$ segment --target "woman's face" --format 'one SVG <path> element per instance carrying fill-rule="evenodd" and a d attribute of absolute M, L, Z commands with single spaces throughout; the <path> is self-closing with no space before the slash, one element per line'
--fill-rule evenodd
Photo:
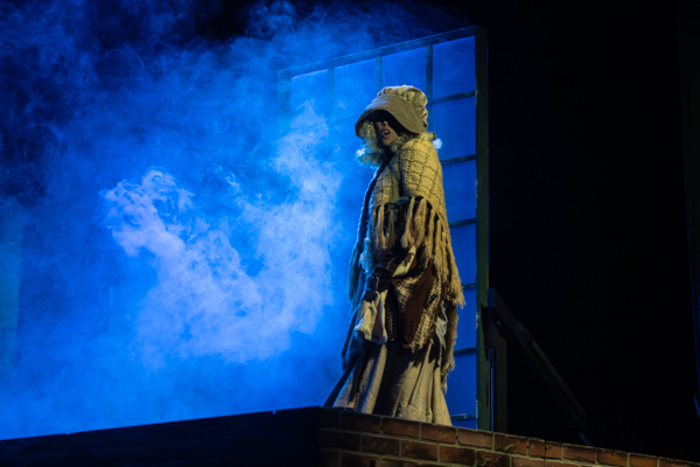
<path fill-rule="evenodd" d="M 375 112 L 372 116 L 372 122 L 373 120 L 379 143 L 383 146 L 387 147 L 400 136 L 399 131 L 403 128 L 394 117 L 384 110 Z"/>

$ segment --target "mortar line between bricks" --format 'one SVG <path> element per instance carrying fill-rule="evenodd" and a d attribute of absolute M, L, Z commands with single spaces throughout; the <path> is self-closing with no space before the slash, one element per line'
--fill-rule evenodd
<path fill-rule="evenodd" d="M 364 432 L 356 432 L 359 434 L 387 438 L 402 440 L 407 440 L 411 441 L 422 442 L 430 444 L 436 444 L 452 446 L 457 446 L 470 447 L 475 449 L 477 447 L 460 445 L 456 442 L 453 444 L 440 441 L 429 440 L 402 435 L 396 435 L 384 433 Z M 337 430 L 341 432 L 347 433 L 349 431 Z"/>
<path fill-rule="evenodd" d="M 438 458 L 441 458 L 441 447 L 445 446 L 470 449 L 476 452 L 480 451 L 508 456 L 511 465 L 514 458 L 542 459 L 543 467 L 547 467 L 553 462 L 559 462 L 581 467 L 620 467 L 613 464 L 602 463 L 597 460 L 599 451 L 607 451 L 616 452 L 625 456 L 624 467 L 631 467 L 632 456 L 638 455 L 651 458 L 655 461 L 657 467 L 659 467 L 662 457 L 647 454 L 619 451 L 592 446 L 580 446 L 586 448 L 590 448 L 596 452 L 596 461 L 581 460 L 565 457 L 564 452 L 567 443 L 524 437 L 528 440 L 528 453 L 524 454 L 504 451 L 496 449 L 494 440 L 497 433 L 492 433 L 492 447 L 488 448 L 473 445 L 461 444 L 458 439 L 453 443 L 424 439 L 422 435 L 424 427 L 421 425 L 417 436 L 387 433 L 381 428 L 379 432 L 363 430 L 352 430 L 335 427 L 323 427 L 323 431 L 357 434 L 357 435 L 391 439 L 401 441 L 419 442 L 436 446 L 438 451 Z M 341 449 L 325 449 L 332 452 L 347 453 L 360 453 L 374 456 L 381 459 L 394 460 L 407 460 L 405 456 L 398 456 L 377 453 L 365 450 L 360 445 L 360 451 Z M 543 457 L 533 456 L 529 453 L 529 443 L 532 439 L 541 442 L 545 445 L 545 453 Z M 548 458 L 546 451 L 548 446 L 559 447 L 559 456 Z M 662 458 L 684 464 L 690 464 L 690 467 L 695 467 L 697 463 L 680 459 Z M 444 463 L 447 461 L 437 460 L 436 462 Z"/>
<path fill-rule="evenodd" d="M 350 433 L 360 435 L 360 445 L 358 451 L 347 451 L 350 452 L 359 452 L 365 454 L 380 455 L 380 454 L 364 450 L 362 446 L 362 441 L 365 436 L 371 436 L 390 439 L 395 439 L 401 441 L 409 441 L 435 445 L 439 451 L 441 446 L 455 447 L 467 449 L 470 449 L 476 452 L 481 451 L 499 454 L 509 455 L 509 453 L 498 451 L 494 448 L 487 448 L 469 445 L 462 445 L 456 439 L 455 443 L 448 443 L 439 441 L 427 440 L 421 438 L 417 438 L 404 435 L 399 435 L 355 430 L 329 429 L 324 428 L 325 431 L 330 431 L 342 433 Z"/>
<path fill-rule="evenodd" d="M 338 448 L 322 448 L 321 450 L 329 452 L 337 452 L 343 454 L 357 454 L 359 453 L 378 457 L 382 459 L 387 458 L 391 458 L 391 460 L 406 459 L 405 457 L 398 456 L 392 455 L 394 454 L 378 453 L 369 451 L 361 452 L 355 450 L 351 450 Z"/>
<path fill-rule="evenodd" d="M 596 462 L 584 461 L 569 459 L 564 460 L 550 459 L 550 461 L 558 462 L 557 461 L 566 463 L 571 464 L 575 464 L 581 467 L 603 467 L 601 466 L 616 467 L 609 464 L 600 464 Z M 547 461 L 545 458 L 544 467 L 547 465 Z M 528 458 L 533 458 L 528 456 L 524 456 Z"/>
<path fill-rule="evenodd" d="M 429 440 L 402 435 L 396 435 L 383 433 L 361 432 L 359 433 L 370 436 L 393 439 L 411 441 L 429 444 L 433 444 L 439 446 L 445 446 L 467 448 L 476 450 L 478 449 L 483 450 L 488 448 L 481 448 L 476 446 L 466 445 L 462 445 L 457 442 L 453 443 L 445 442 L 441 441 Z"/>
<path fill-rule="evenodd" d="M 422 462 L 433 462 L 425 459 L 412 458 L 404 456 L 397 456 L 390 454 L 386 454 L 369 452 L 365 452 L 361 454 L 374 456 L 381 460 L 393 460 L 404 461 L 408 460 Z M 347 453 L 350 454 L 358 454 L 358 451 L 336 450 L 326 450 L 332 452 L 339 452 L 343 454 Z"/>
<path fill-rule="evenodd" d="M 336 428 L 329 431 L 336 431 L 345 433 L 362 434 L 377 436 L 392 437 L 396 438 L 413 440 L 422 441 L 421 437 L 412 437 L 405 435 L 394 434 L 381 432 L 375 432 L 356 430 L 338 429 Z M 325 428 L 322 430 L 329 430 Z"/>

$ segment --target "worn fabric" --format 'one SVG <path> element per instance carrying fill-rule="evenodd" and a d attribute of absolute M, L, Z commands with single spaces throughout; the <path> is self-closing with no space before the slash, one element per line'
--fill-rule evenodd
<path fill-rule="evenodd" d="M 384 110 L 390 113 L 403 127 L 412 132 L 416 133 L 420 133 L 426 130 L 427 126 L 427 121 L 423 121 L 420 115 L 415 107 L 400 96 L 391 94 L 384 94 L 380 93 L 365 109 L 359 118 L 355 126 L 356 134 L 359 136 L 361 126 L 364 121 L 370 114 L 379 110 Z"/>
<path fill-rule="evenodd" d="M 439 342 L 433 342 L 415 354 L 403 347 L 396 341 L 380 345 L 369 342 L 365 344 L 352 373 L 347 380 L 334 404 L 335 407 L 362 412 L 447 425 L 451 425 L 449 413 L 440 382 L 439 354 L 440 350 Z"/>
<path fill-rule="evenodd" d="M 340 408 L 450 425 L 444 394 L 447 373 L 454 367 L 453 352 L 457 322 L 457 307 L 463 303 L 462 289 L 454 259 L 445 207 L 441 165 L 430 137 L 416 137 L 406 143 L 380 166 L 368 190 L 358 231 L 359 235 L 351 266 L 350 292 L 353 308 L 349 331 L 343 350 L 344 375 L 337 386 L 337 397 L 331 397 L 326 404 Z"/>
<path fill-rule="evenodd" d="M 365 238 L 358 242 L 362 251 L 356 251 L 356 260 L 351 266 L 351 276 L 355 282 L 350 291 L 358 319 L 362 319 L 361 281 L 371 277 L 377 267 L 383 267 L 415 248 L 413 265 L 406 274 L 394 277 L 393 283 L 400 316 L 404 323 L 410 322 L 410 329 L 404 329 L 407 340 L 402 344 L 415 351 L 427 345 L 434 334 L 437 316 L 444 307 L 447 318 L 446 351 L 441 362 L 441 381 L 444 387 L 447 374 L 454 366 L 453 352 L 457 323 L 457 307 L 463 304 L 462 288 L 454 258 L 445 205 L 441 166 L 435 149 L 430 140 L 414 138 L 403 145 L 376 176 L 368 204 L 367 224 L 357 229 Z M 350 362 L 361 347 L 351 341 L 346 347 L 345 361 Z M 354 340 L 362 337 L 350 336 Z"/>

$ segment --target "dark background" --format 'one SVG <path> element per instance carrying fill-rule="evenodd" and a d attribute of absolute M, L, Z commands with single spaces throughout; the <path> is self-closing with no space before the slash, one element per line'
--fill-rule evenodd
<path fill-rule="evenodd" d="M 470 9 L 470 20 L 489 29 L 490 139 L 490 280 L 513 313 L 526 325 L 589 415 L 588 438 L 597 446 L 700 461 L 700 422 L 693 404 L 696 381 L 685 211 L 675 2 L 588 2 L 584 9 L 553 2 L 482 2 Z M 578 442 L 527 362 L 511 352 L 509 370 L 510 432 L 572 442 Z"/>
<path fill-rule="evenodd" d="M 676 16 L 674 2 L 589 2 L 585 8 L 575 8 L 562 3 L 484 2 L 469 15 L 473 23 L 487 26 L 489 33 L 491 232 L 490 281 L 515 315 L 526 325 L 587 412 L 590 420 L 586 435 L 597 446 L 700 461 L 700 423 L 691 398 L 696 389 L 682 157 Z M 510 432 L 566 441 L 577 442 L 527 362 L 510 352 L 509 379 Z"/>
<path fill-rule="evenodd" d="M 486 26 L 489 38 L 490 186 L 490 282 L 518 319 L 525 324 L 588 414 L 587 436 L 594 446 L 700 461 L 700 422 L 693 403 L 696 380 L 685 211 L 676 16 L 674 1 L 623 2 L 592 1 L 583 6 L 552 0 L 537 2 L 479 0 L 468 2 L 416 2 L 411 5 L 442 31 L 472 25 Z M 509 355 L 509 432 L 565 442 L 582 443 L 527 361 L 513 351 Z M 239 12 L 249 2 L 231 1 L 202 23 L 204 33 L 225 39 L 244 32 Z M 371 13 L 371 4 L 360 4 Z"/>

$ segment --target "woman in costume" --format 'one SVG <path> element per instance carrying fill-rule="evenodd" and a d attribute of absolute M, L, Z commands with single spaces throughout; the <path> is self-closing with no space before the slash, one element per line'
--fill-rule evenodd
<path fill-rule="evenodd" d="M 325 405 L 350 410 L 449 425 L 450 419 L 444 395 L 447 373 L 454 367 L 453 352 L 457 322 L 457 309 L 464 301 L 453 253 L 445 206 L 441 166 L 434 146 L 435 134 L 427 131 L 427 98 L 418 88 L 404 85 L 384 88 L 362 113 L 355 126 L 356 135 L 364 139 L 364 147 L 357 155 L 361 162 L 379 166 L 365 195 L 356 243 L 350 267 L 349 291 L 353 309 L 349 331 L 343 350 L 344 373 Z"/>

